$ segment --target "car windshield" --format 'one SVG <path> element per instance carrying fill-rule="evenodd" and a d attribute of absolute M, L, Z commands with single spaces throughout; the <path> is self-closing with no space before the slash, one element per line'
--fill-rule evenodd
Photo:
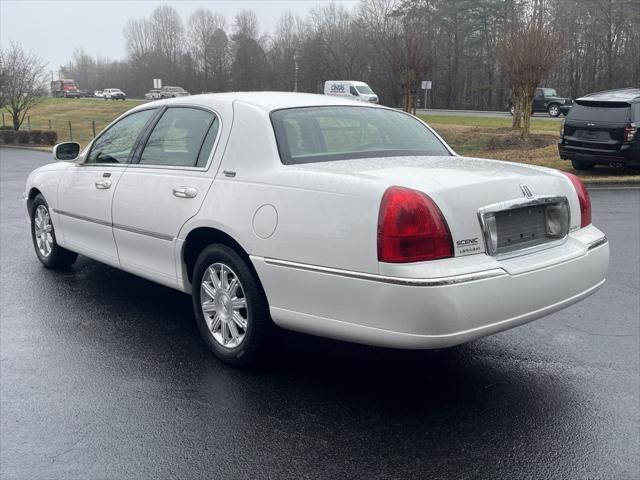
<path fill-rule="evenodd" d="M 375 93 L 366 85 L 356 85 L 355 87 L 359 94 L 366 94 L 371 95 Z"/>
<path fill-rule="evenodd" d="M 555 89 L 547 88 L 543 88 L 542 91 L 544 92 L 544 96 L 547 97 L 553 96 L 557 96 L 557 93 Z"/>
<path fill-rule="evenodd" d="M 393 110 L 380 108 L 345 106 L 306 107 L 278 110 L 270 113 L 282 162 L 286 164 L 294 164 L 353 159 L 400 156 L 428 156 L 451 155 L 445 145 L 423 124 L 415 118 L 407 114 Z"/>

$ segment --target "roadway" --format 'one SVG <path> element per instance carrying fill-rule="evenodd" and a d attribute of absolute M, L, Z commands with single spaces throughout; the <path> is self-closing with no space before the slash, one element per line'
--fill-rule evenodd
<path fill-rule="evenodd" d="M 212 357 L 199 338 L 188 296 L 82 257 L 66 272 L 46 271 L 35 258 L 21 196 L 26 178 L 30 170 L 50 161 L 50 155 L 32 151 L 1 148 L 0 153 L 0 473 L 1 479 L 172 478 L 381 478 L 449 478 L 640 479 L 640 382 L 640 252 L 638 248 L 640 189 L 592 190 L 593 220 L 610 237 L 611 265 L 608 282 L 600 291 L 579 304 L 533 323 L 461 346 L 434 352 L 392 351 L 286 333 L 281 351 L 268 363 L 250 371 L 229 368 Z"/>

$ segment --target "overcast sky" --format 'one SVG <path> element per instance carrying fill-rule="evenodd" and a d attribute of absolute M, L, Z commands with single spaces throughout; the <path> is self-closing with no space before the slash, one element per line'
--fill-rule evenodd
<path fill-rule="evenodd" d="M 122 31 L 127 19 L 147 17 L 155 7 L 163 3 L 169 4 L 179 12 L 184 22 L 196 8 L 207 7 L 226 16 L 230 26 L 233 21 L 233 17 L 240 9 L 251 8 L 257 13 L 261 33 L 272 30 L 280 16 L 288 10 L 303 16 L 314 6 L 327 0 L 270 0 L 238 1 L 220 0 L 180 1 L 164 2 L 153 0 L 0 0 L 0 43 L 4 46 L 11 40 L 19 41 L 24 47 L 38 53 L 48 64 L 50 70 L 57 71 L 58 67 L 68 62 L 75 47 L 81 47 L 90 55 L 100 55 L 118 60 L 126 55 Z M 356 5 L 358 0 L 342 0 L 337 2 L 349 7 Z"/>

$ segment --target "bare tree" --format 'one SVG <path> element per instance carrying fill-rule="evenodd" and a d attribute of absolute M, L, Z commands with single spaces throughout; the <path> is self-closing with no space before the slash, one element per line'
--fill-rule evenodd
<path fill-rule="evenodd" d="M 301 20 L 289 12 L 285 12 L 278 21 L 272 39 L 271 47 L 269 53 L 270 63 L 273 69 L 273 86 L 278 90 L 298 90 L 298 73 L 299 63 L 301 28 Z"/>
<path fill-rule="evenodd" d="M 532 112 L 532 104 L 536 89 L 550 72 L 552 67 L 558 59 L 558 52 L 562 45 L 562 37 L 555 28 L 548 28 L 551 22 L 549 12 L 545 0 L 531 0 L 530 3 L 514 7 L 506 21 L 504 36 L 499 46 L 500 53 L 499 57 L 501 66 L 512 91 L 512 99 L 515 109 L 512 128 L 521 128 L 522 138 L 528 137 L 530 132 L 530 119 Z"/>
<path fill-rule="evenodd" d="M 226 21 L 223 15 L 216 13 L 212 13 L 209 9 L 203 8 L 199 8 L 190 15 L 187 25 L 187 34 L 190 48 L 193 53 L 198 69 L 202 71 L 203 77 L 203 84 L 205 91 L 210 88 L 209 84 L 211 69 L 211 51 L 213 40 L 213 35 L 216 30 L 224 30 L 226 27 Z"/>
<path fill-rule="evenodd" d="M 0 110 L 4 109 L 7 102 L 6 85 L 8 78 L 6 71 L 5 60 L 5 54 L 3 49 L 0 49 Z"/>
<path fill-rule="evenodd" d="M 253 10 L 242 10 L 236 15 L 234 23 L 235 30 L 232 36 L 233 44 L 233 60 L 231 66 L 231 77 L 234 89 L 241 91 L 256 90 L 263 90 L 267 84 L 266 75 L 268 65 L 263 47 L 259 42 L 257 16 Z"/>
<path fill-rule="evenodd" d="M 235 16 L 234 23 L 234 35 L 241 35 L 248 38 L 257 39 L 258 35 L 258 18 L 254 11 L 250 9 L 244 9 Z"/>
<path fill-rule="evenodd" d="M 424 79 L 432 64 L 433 29 L 432 4 L 429 0 L 403 1 L 392 0 L 372 0 L 364 4 L 360 14 L 362 23 L 371 37 L 377 51 L 400 82 L 402 93 L 402 106 L 405 111 L 415 111 L 416 98 L 415 93 L 420 81 Z"/>
<path fill-rule="evenodd" d="M 30 51 L 25 51 L 19 43 L 11 41 L 9 46 L 3 53 L 2 75 L 5 79 L 2 90 L 5 97 L 8 111 L 11 115 L 14 129 L 18 130 L 22 124 L 28 112 L 35 106 L 42 101 L 46 92 L 45 68 L 47 64 L 37 55 Z"/>
<path fill-rule="evenodd" d="M 184 47 L 184 29 L 181 17 L 175 9 L 167 5 L 161 5 L 152 12 L 150 19 L 153 35 L 155 48 L 161 57 L 164 71 L 169 75 L 169 80 L 176 80 L 178 61 Z"/>

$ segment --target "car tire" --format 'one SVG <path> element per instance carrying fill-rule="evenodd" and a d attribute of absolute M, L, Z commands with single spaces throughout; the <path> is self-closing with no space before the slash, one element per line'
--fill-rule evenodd
<path fill-rule="evenodd" d="M 515 113 L 515 107 L 514 105 L 510 105 L 509 108 L 509 113 L 513 116 Z"/>
<path fill-rule="evenodd" d="M 42 195 L 38 194 L 32 202 L 29 214 L 30 215 L 32 240 L 36 254 L 39 260 L 46 268 L 55 269 L 62 269 L 70 267 L 77 259 L 78 254 L 62 247 L 57 244 L 55 232 L 51 218 L 48 204 Z"/>
<path fill-rule="evenodd" d="M 194 268 L 192 287 L 193 306 L 197 324 L 204 342 L 217 358 L 228 364 L 236 366 L 246 366 L 254 362 L 265 354 L 274 339 L 275 327 L 271 320 L 267 299 L 258 278 L 249 265 L 237 252 L 225 245 L 214 244 L 205 248 L 199 255 Z"/>
<path fill-rule="evenodd" d="M 549 116 L 554 117 L 558 117 L 560 114 L 560 109 L 558 105 L 556 104 L 550 104 L 547 110 Z"/>
<path fill-rule="evenodd" d="M 592 170 L 594 168 L 594 164 L 583 162 L 576 160 L 572 160 L 571 162 L 573 167 L 575 170 L 584 171 Z"/>

